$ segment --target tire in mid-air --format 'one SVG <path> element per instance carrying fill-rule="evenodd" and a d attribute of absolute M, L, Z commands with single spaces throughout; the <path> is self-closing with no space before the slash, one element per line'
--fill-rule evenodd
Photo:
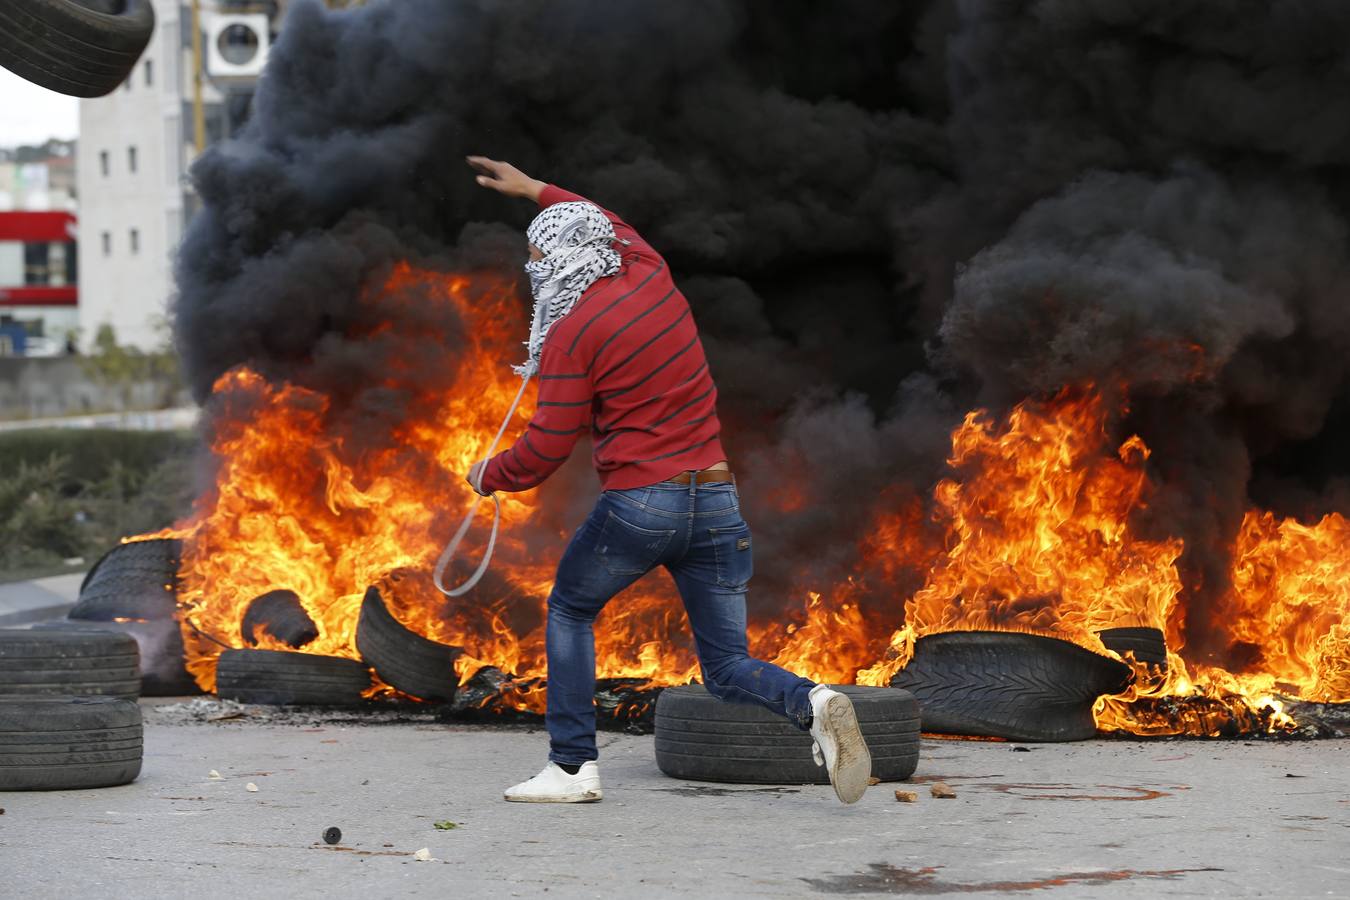
<path fill-rule="evenodd" d="M 80 97 L 98 97 L 110 93 L 126 80 L 154 33 L 155 18 L 151 0 L 5 0 L 0 5 L 0 65 L 31 82 L 60 93 Z"/>
<path fill-rule="evenodd" d="M 665 688 L 657 700 L 655 719 L 655 751 L 658 768 L 668 776 L 687 780 L 755 784 L 828 784 L 828 773 L 812 759 L 812 737 L 785 719 L 761 707 L 719 701 L 700 685 Z M 919 705 L 907 691 L 881 687 L 837 686 L 851 699 L 872 759 L 872 775 L 882 781 L 907 780 L 915 770 L 919 756 L 920 728 Z"/>
<path fill-rule="evenodd" d="M 133 699 L 140 694 L 139 650 L 136 640 L 129 635 L 100 631 L 15 630 L 0 630 L 0 697 L 51 695 L 82 696 L 106 696 Z"/>
<path fill-rule="evenodd" d="M 0 697 L 0 791 L 84 789 L 120 785 L 133 781 L 141 771 L 143 752 L 143 730 L 140 709 L 134 701 L 109 697 Z"/>
<path fill-rule="evenodd" d="M 924 636 L 916 641 L 913 659 L 890 682 L 913 693 L 921 707 L 925 732 L 944 734 L 996 737 L 1030 742 L 1053 742 L 1088 739 L 1097 733 L 1091 709 L 1099 696 L 1117 693 L 1127 686 L 1133 673 L 1125 664 L 1061 639 L 1023 633 L 982 631 L 955 631 Z"/>
<path fill-rule="evenodd" d="M 360 662 L 351 659 L 287 651 L 232 649 L 220 654 L 216 675 L 216 692 L 219 697 L 247 703 L 278 705 L 301 704 L 326 705 L 351 705 L 359 703 L 370 684 L 369 669 Z"/>

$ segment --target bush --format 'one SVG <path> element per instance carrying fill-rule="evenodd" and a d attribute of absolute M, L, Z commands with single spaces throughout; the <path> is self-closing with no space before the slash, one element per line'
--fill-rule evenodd
<path fill-rule="evenodd" d="M 180 433 L 64 430 L 0 433 L 0 581 L 61 569 L 62 560 L 80 556 L 89 564 L 123 537 L 163 529 L 188 512 L 195 493 L 194 475 L 201 445 L 194 435 Z"/>
<path fill-rule="evenodd" d="M 171 456 L 191 455 L 201 443 L 193 433 L 132 431 L 109 429 L 78 430 L 72 429 L 33 429 L 0 434 L 0 478 L 15 471 L 20 464 L 38 465 L 55 455 L 68 459 L 67 477 L 80 482 L 97 482 L 107 478 L 115 465 L 143 475 Z"/>
<path fill-rule="evenodd" d="M 83 542 L 80 534 L 78 509 L 72 498 L 65 495 L 63 486 L 67 479 L 65 458 L 54 455 L 35 466 L 23 461 L 11 475 L 0 477 L 0 569 L 22 569 L 59 563 L 63 558 L 79 555 Z"/>

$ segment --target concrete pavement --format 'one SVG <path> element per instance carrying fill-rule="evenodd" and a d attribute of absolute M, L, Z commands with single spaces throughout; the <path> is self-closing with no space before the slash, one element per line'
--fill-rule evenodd
<path fill-rule="evenodd" d="M 926 741 L 915 782 L 919 803 L 897 804 L 893 785 L 877 785 L 854 807 L 841 807 L 826 786 L 748 787 L 674 781 L 658 773 L 650 736 L 601 735 L 605 801 L 588 807 L 506 804 L 501 789 L 536 772 L 545 755 L 543 731 L 441 725 L 430 719 L 397 725 L 343 725 L 298 716 L 293 725 L 237 719 L 191 724 L 149 708 L 144 773 L 133 786 L 82 792 L 0 794 L 0 895 L 18 897 L 646 897 L 925 896 L 967 894 L 1073 897 L 1347 897 L 1350 888 L 1350 742 L 1092 742 L 1014 750 L 1010 744 Z M 957 789 L 955 800 L 932 799 L 927 787 L 940 778 Z M 342 828 L 342 841 L 331 848 L 320 837 L 330 825 Z M 438 820 L 456 823 L 454 830 L 436 830 Z M 422 847 L 433 860 L 415 860 Z"/>
<path fill-rule="evenodd" d="M 22 625 L 63 616 L 76 602 L 85 573 L 82 571 L 33 580 L 0 584 L 0 628 Z"/>

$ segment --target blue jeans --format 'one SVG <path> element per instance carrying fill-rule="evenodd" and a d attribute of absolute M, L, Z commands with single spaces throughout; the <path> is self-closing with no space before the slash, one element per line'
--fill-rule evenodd
<path fill-rule="evenodd" d="M 598 758 L 595 736 L 595 661 L 593 621 L 610 599 L 660 564 L 674 577 L 692 627 L 705 687 L 723 701 L 758 704 L 786 717 L 803 730 L 810 727 L 811 713 L 808 695 L 814 683 L 770 663 L 748 657 L 745 596 L 753 570 L 750 530 L 740 514 L 738 494 L 732 483 L 678 485 L 666 482 L 638 489 L 604 491 L 591 514 L 571 540 L 561 560 L 548 602 L 547 636 L 547 722 L 551 761 L 574 765 Z"/>

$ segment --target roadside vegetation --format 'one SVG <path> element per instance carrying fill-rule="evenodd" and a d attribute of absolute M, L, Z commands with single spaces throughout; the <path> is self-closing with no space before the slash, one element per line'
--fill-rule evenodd
<path fill-rule="evenodd" d="M 188 512 L 193 496 L 200 441 L 194 433 L 56 429 L 0 433 L 0 583 L 86 568 L 124 536 L 163 529 Z"/>

